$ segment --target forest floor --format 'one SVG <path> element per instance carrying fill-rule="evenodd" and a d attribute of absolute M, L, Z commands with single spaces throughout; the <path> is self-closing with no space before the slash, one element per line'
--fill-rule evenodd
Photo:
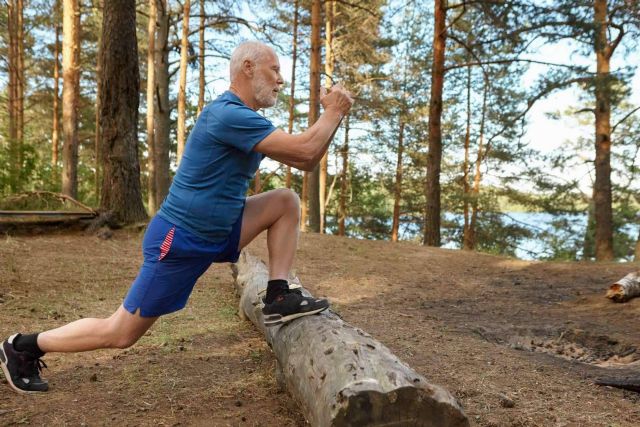
<path fill-rule="evenodd" d="M 596 377 L 624 377 L 640 371 L 640 298 L 624 304 L 614 304 L 603 297 L 609 284 L 637 268 L 638 264 L 533 262 L 401 243 L 356 240 L 331 236 L 302 234 L 296 272 L 305 286 L 317 296 L 327 296 L 344 320 L 369 332 L 427 379 L 448 389 L 460 400 L 473 426 L 640 426 L 640 394 L 593 384 Z M 135 346 L 127 350 L 104 350 L 88 353 L 47 355 L 44 376 L 51 381 L 48 394 L 22 396 L 12 392 L 4 380 L 0 387 L 0 425 L 105 425 L 302 426 L 306 423 L 294 400 L 276 387 L 274 356 L 251 323 L 239 319 L 229 265 L 215 265 L 200 280 L 185 310 L 160 319 Z M 107 317 L 117 308 L 140 267 L 142 232 L 118 231 L 108 240 L 74 231 L 0 238 L 0 336 L 44 330 L 82 317 Z M 267 260 L 264 237 L 251 244 L 249 251 Z"/>

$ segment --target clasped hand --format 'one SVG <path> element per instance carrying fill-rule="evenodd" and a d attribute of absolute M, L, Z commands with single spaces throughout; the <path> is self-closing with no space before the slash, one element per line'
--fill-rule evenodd
<path fill-rule="evenodd" d="M 354 102 L 351 93 L 340 84 L 333 85 L 328 91 L 325 87 L 321 87 L 320 102 L 325 110 L 332 109 L 332 108 L 338 110 L 342 116 L 349 112 Z"/>

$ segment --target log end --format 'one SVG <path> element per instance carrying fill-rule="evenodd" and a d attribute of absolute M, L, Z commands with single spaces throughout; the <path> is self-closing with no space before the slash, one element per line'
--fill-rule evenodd
<path fill-rule="evenodd" d="M 449 393 L 438 387 L 429 388 L 411 387 L 402 387 L 391 392 L 383 393 L 373 390 L 365 390 L 351 394 L 340 403 L 340 409 L 333 419 L 331 425 L 336 427 L 349 426 L 406 426 L 443 427 L 462 427 L 469 426 L 469 422 L 460 405 Z"/>
<path fill-rule="evenodd" d="M 624 288 L 620 283 L 616 283 L 611 285 L 607 291 L 606 296 L 608 298 L 615 302 L 620 303 L 624 303 L 630 299 L 625 292 Z"/>

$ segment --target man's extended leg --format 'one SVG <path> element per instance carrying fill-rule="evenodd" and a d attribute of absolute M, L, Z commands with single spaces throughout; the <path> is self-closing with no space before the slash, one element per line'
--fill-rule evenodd
<path fill-rule="evenodd" d="M 18 392 L 26 393 L 47 391 L 48 387 L 47 382 L 41 379 L 39 374 L 42 364 L 40 357 L 47 352 L 72 352 L 92 350 L 103 348 L 126 348 L 135 343 L 155 321 L 158 317 L 143 317 L 129 313 L 121 306 L 114 314 L 106 319 L 87 318 L 78 320 L 61 327 L 35 335 L 25 336 L 18 334 L 12 336 L 0 344 L 0 364 L 11 387 Z"/>
<path fill-rule="evenodd" d="M 325 299 L 307 298 L 302 295 L 299 290 L 290 290 L 287 281 L 296 251 L 299 229 L 300 209 L 299 198 L 292 190 L 278 189 L 247 198 L 244 211 L 239 246 L 240 250 L 254 239 L 263 230 L 268 230 L 267 243 L 269 254 L 269 280 L 263 311 L 265 326 L 279 325 L 300 317 L 318 313 L 328 308 L 330 303 Z"/>
<path fill-rule="evenodd" d="M 130 313 L 122 305 L 107 319 L 86 318 L 75 321 L 61 327 L 38 334 L 37 344 L 43 352 L 75 352 L 86 351 L 104 348 L 127 348 L 134 344 L 152 325 L 158 317 L 141 317 L 138 313 L 134 314 Z"/>

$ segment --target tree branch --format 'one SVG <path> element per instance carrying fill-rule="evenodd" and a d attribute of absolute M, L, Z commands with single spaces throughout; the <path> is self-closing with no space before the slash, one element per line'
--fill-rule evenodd
<path fill-rule="evenodd" d="M 612 126 L 611 130 L 611 134 L 613 134 L 614 133 L 616 128 L 625 121 L 636 112 L 640 110 L 640 106 L 634 109 L 626 115 L 613 126 Z"/>

